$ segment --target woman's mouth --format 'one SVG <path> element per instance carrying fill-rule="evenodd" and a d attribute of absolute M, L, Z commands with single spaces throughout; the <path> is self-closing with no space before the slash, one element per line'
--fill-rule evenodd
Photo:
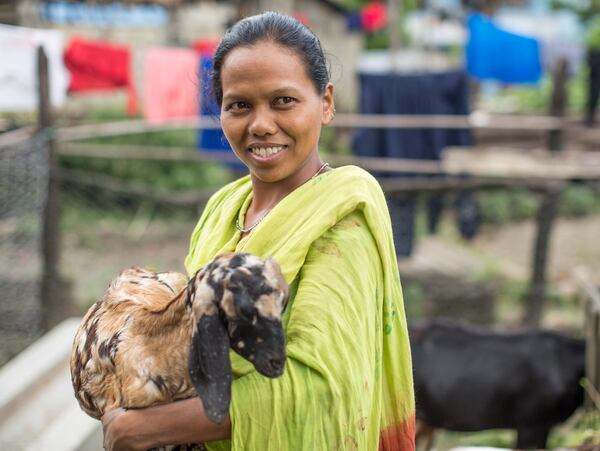
<path fill-rule="evenodd" d="M 260 147 L 256 146 L 248 148 L 248 150 L 257 160 L 262 161 L 269 161 L 277 157 L 283 150 L 288 147 L 285 145 L 280 145 L 278 146 L 268 146 Z"/>

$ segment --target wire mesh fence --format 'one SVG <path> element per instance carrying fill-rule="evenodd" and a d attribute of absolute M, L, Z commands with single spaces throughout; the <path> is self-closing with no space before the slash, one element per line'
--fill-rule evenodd
<path fill-rule="evenodd" d="M 0 143 L 0 327 L 2 344 L 0 348 L 0 364 L 5 362 L 34 340 L 41 332 L 40 284 L 42 265 L 40 248 L 43 225 L 43 213 L 46 197 L 48 178 L 47 140 L 40 134 L 7 144 Z"/>

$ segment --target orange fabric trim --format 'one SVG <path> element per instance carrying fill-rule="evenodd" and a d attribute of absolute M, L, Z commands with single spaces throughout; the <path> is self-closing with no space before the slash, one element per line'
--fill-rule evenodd
<path fill-rule="evenodd" d="M 404 422 L 389 426 L 380 433 L 379 451 L 415 451 L 415 415 L 414 413 Z"/>

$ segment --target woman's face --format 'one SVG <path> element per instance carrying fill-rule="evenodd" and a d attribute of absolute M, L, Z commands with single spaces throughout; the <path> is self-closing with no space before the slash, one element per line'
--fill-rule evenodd
<path fill-rule="evenodd" d="M 319 94 L 301 58 L 292 50 L 269 41 L 261 41 L 249 47 L 239 47 L 231 51 L 225 58 L 221 71 L 223 98 L 221 109 L 221 126 L 236 155 L 249 169 L 252 175 L 263 182 L 297 181 L 301 183 L 312 176 L 319 164 L 318 143 L 321 127 L 331 121 L 333 109 L 333 89 L 330 83 L 323 94 Z"/>

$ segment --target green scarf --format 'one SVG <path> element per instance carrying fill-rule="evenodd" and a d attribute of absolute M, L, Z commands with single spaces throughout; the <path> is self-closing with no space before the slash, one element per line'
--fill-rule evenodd
<path fill-rule="evenodd" d="M 235 354 L 231 354 L 234 377 L 230 415 L 232 423 L 232 440 L 206 444 L 210 450 L 346 450 L 414 450 L 414 399 L 410 351 L 401 288 L 388 211 L 383 192 L 374 178 L 360 168 L 348 166 L 327 172 L 308 181 L 284 198 L 249 235 L 241 239 L 234 222 L 239 218 L 241 224 L 252 197 L 252 187 L 249 175 L 228 185 L 211 197 L 192 235 L 190 250 L 185 262 L 188 273 L 192 274 L 219 254 L 232 251 L 252 253 L 264 258 L 272 256 L 278 261 L 290 286 L 290 300 L 283 319 L 287 342 L 287 357 L 285 373 L 277 379 L 269 379 L 257 373 L 249 363 Z"/>

